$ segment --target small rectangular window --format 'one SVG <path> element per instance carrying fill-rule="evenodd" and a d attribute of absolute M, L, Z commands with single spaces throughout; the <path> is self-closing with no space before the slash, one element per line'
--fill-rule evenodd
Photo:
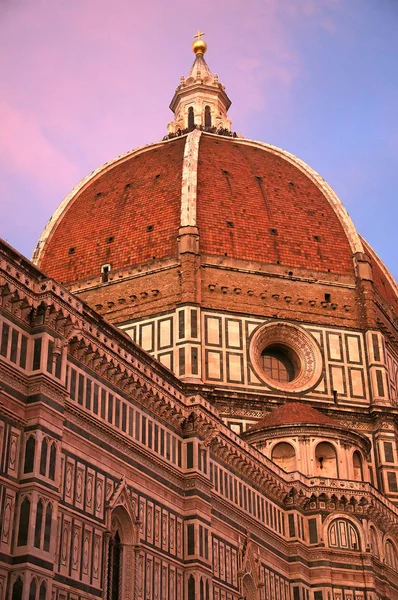
<path fill-rule="evenodd" d="M 392 442 L 384 442 L 384 447 L 385 461 L 387 462 L 394 463 L 393 446 Z"/>
<path fill-rule="evenodd" d="M 375 361 L 379 362 L 380 360 L 380 351 L 378 335 L 376 334 L 372 334 L 372 341 L 373 345 L 374 357 Z"/>
<path fill-rule="evenodd" d="M 181 339 L 185 337 L 185 314 L 184 310 L 180 310 L 178 313 L 178 323 L 179 339 Z"/>
<path fill-rule="evenodd" d="M 188 524 L 187 527 L 187 538 L 188 538 L 187 542 L 188 550 L 187 548 L 188 555 L 193 555 L 194 553 L 195 542 L 194 537 L 194 524 Z"/>
<path fill-rule="evenodd" d="M 389 491 L 394 493 L 398 491 L 397 482 L 397 477 L 395 472 L 387 472 L 388 483 Z"/>
<path fill-rule="evenodd" d="M 214 465 L 214 486 L 216 491 L 218 491 L 218 480 L 219 482 L 218 476 L 219 478 L 218 471 L 218 466 L 216 465 Z"/>
<path fill-rule="evenodd" d="M 376 372 L 376 376 L 377 386 L 378 396 L 384 396 L 384 388 L 382 371 L 378 370 Z"/>
<path fill-rule="evenodd" d="M 113 402 L 114 398 L 112 394 L 110 393 L 108 393 L 108 415 L 107 419 L 109 423 L 113 423 Z"/>
<path fill-rule="evenodd" d="M 133 437 L 133 410 L 130 406 L 129 409 L 129 419 L 128 432 L 129 436 Z"/>
<path fill-rule="evenodd" d="M 178 442 L 178 467 L 182 468 L 182 443 L 179 439 Z"/>
<path fill-rule="evenodd" d="M 192 347 L 191 350 L 191 366 L 193 376 L 198 374 L 198 348 L 194 347 Z"/>
<path fill-rule="evenodd" d="M 52 374 L 53 370 L 53 353 L 54 345 L 53 341 L 49 340 L 48 345 L 47 364 L 46 368 L 47 372 Z"/>
<path fill-rule="evenodd" d="M 173 435 L 172 440 L 172 459 L 171 459 L 173 464 L 176 464 L 176 439 Z"/>
<path fill-rule="evenodd" d="M 101 418 L 105 420 L 106 416 L 106 390 L 102 388 L 101 389 Z"/>
<path fill-rule="evenodd" d="M 317 521 L 314 517 L 308 520 L 309 532 L 310 544 L 316 543 L 318 542 L 317 529 Z"/>
<path fill-rule="evenodd" d="M 183 347 L 181 348 L 179 348 L 179 374 L 180 376 L 185 374 L 185 348 Z"/>
<path fill-rule="evenodd" d="M 0 353 L 2 356 L 7 357 L 8 346 L 9 332 L 10 328 L 8 324 L 7 323 L 3 323 L 2 334 L 1 338 Z"/>
<path fill-rule="evenodd" d="M 140 413 L 136 412 L 135 431 L 135 437 L 139 442 L 140 438 Z"/>
<path fill-rule="evenodd" d="M 171 436 L 169 432 L 167 432 L 166 435 L 166 458 L 169 460 L 171 460 Z"/>
<path fill-rule="evenodd" d="M 62 357 L 62 354 L 58 354 L 56 357 L 55 368 L 55 377 L 59 379 L 61 378 Z"/>
<path fill-rule="evenodd" d="M 81 405 L 83 405 L 84 392 L 84 376 L 81 374 L 79 374 L 78 381 L 78 403 Z"/>
<path fill-rule="evenodd" d="M 21 339 L 20 364 L 19 362 L 21 368 L 25 369 L 26 368 L 27 350 L 27 341 L 28 341 L 26 336 L 22 334 Z"/>
<path fill-rule="evenodd" d="M 86 395 L 85 404 L 87 409 L 91 410 L 91 396 L 92 382 L 88 377 L 86 380 Z"/>
<path fill-rule="evenodd" d="M 93 412 L 96 414 L 98 414 L 98 402 L 99 392 L 99 388 L 98 384 L 94 384 L 93 406 Z"/>
<path fill-rule="evenodd" d="M 17 330 L 13 329 L 12 331 L 11 344 L 11 351 L 10 358 L 11 362 L 12 362 L 16 364 L 17 360 L 18 345 L 19 333 Z"/>
<path fill-rule="evenodd" d="M 295 523 L 294 514 L 289 514 L 288 516 L 289 532 L 289 536 L 291 537 L 295 537 Z"/>
<path fill-rule="evenodd" d="M 154 430 L 154 450 L 157 454 L 159 451 L 159 426 L 156 424 L 155 423 Z"/>
<path fill-rule="evenodd" d="M 146 445 L 147 441 L 147 434 L 146 430 L 147 418 L 144 416 L 142 416 L 142 421 L 141 434 L 142 432 L 141 440 L 144 445 Z"/>
<path fill-rule="evenodd" d="M 148 437 L 147 444 L 150 449 L 152 449 L 153 433 L 153 425 L 151 420 L 148 420 Z"/>
<path fill-rule="evenodd" d="M 198 324 L 197 311 L 193 309 L 192 311 L 191 309 L 191 337 L 193 338 L 197 338 L 198 336 Z"/>
<path fill-rule="evenodd" d="M 193 468 L 193 442 L 188 442 L 187 445 L 187 468 Z"/>
<path fill-rule="evenodd" d="M 70 398 L 73 400 L 77 399 L 76 398 L 76 372 L 72 367 L 70 370 Z"/>
<path fill-rule="evenodd" d="M 322 591 L 315 591 L 314 594 L 314 600 L 323 600 L 323 595 Z"/>
<path fill-rule="evenodd" d="M 41 358 L 42 338 L 36 338 L 34 341 L 33 365 L 33 370 L 39 370 L 40 368 Z M 3 326 L 3 332 L 4 334 L 4 329 L 5 323 Z"/>
<path fill-rule="evenodd" d="M 119 428 L 120 428 L 120 399 L 116 397 L 115 400 L 115 426 Z"/>
<path fill-rule="evenodd" d="M 124 402 L 122 405 L 122 421 L 121 428 L 123 432 L 126 432 L 127 422 L 127 406 Z"/>
<path fill-rule="evenodd" d="M 163 429 L 164 428 L 160 428 L 160 453 L 163 457 L 165 453 L 165 433 Z"/>

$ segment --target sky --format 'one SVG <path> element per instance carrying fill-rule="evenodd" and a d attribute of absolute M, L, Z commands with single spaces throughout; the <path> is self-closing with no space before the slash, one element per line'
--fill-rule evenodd
<path fill-rule="evenodd" d="M 313 167 L 333 188 L 349 212 L 357 228 L 398 279 L 397 225 L 398 207 L 395 179 L 398 173 L 398 0 L 204 0 L 200 2 L 148 0 L 0 0 L 0 236 L 29 258 L 48 218 L 79 180 L 105 162 L 133 148 L 162 139 L 172 115 L 168 107 L 181 75 L 187 75 L 194 58 L 190 47 L 197 28 L 204 30 L 208 48 L 206 59 L 212 71 L 217 73 L 233 103 L 229 113 L 235 130 L 248 138 L 270 143 L 292 152 Z"/>

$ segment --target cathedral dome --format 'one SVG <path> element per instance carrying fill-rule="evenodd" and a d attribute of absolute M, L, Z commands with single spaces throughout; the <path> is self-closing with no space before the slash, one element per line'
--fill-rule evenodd
<path fill-rule="evenodd" d="M 277 277 L 298 277 L 301 282 L 323 281 L 330 286 L 335 282 L 354 287 L 358 279 L 373 280 L 375 291 L 387 307 L 398 315 L 398 296 L 396 284 L 380 260 L 359 236 L 345 208 L 328 184 L 310 167 L 295 156 L 275 146 L 246 139 L 233 133 L 227 113 L 231 103 L 217 75 L 212 73 L 204 58 L 205 44 L 199 31 L 194 46 L 195 60 L 186 78 L 182 77 L 170 105 L 175 119 L 168 126 L 168 135 L 160 142 L 133 150 L 107 163 L 89 175 L 69 194 L 50 219 L 36 247 L 33 260 L 48 275 L 66 284 L 77 294 L 103 283 L 120 281 L 144 272 L 159 272 L 167 265 L 180 266 L 182 253 L 200 255 L 200 262 L 242 271 L 268 274 Z M 324 289 L 321 296 L 309 300 L 314 305 L 350 311 L 352 296 L 331 300 L 330 290 Z M 176 291 L 183 286 L 180 279 L 169 284 L 169 297 L 158 310 L 165 310 L 188 299 Z M 119 304 L 128 302 L 127 298 L 147 298 L 148 290 L 126 290 L 116 298 Z M 202 280 L 210 291 L 218 286 L 226 293 L 229 282 L 218 277 L 212 281 Z M 98 310 L 116 303 L 108 294 L 107 298 L 91 300 Z M 157 295 L 163 283 L 153 280 L 148 292 Z M 239 294 L 243 283 L 236 275 L 233 288 Z M 296 285 L 298 306 L 303 303 L 303 290 Z M 284 291 L 275 293 L 291 302 L 292 294 Z M 195 302 L 204 294 L 190 294 Z M 251 296 L 253 282 L 249 282 L 247 294 Z M 259 289 L 257 295 L 264 298 L 265 291 Z M 124 310 L 120 317 L 129 317 L 128 310 Z"/>
<path fill-rule="evenodd" d="M 71 282 L 97 276 L 104 264 L 110 264 L 113 271 L 178 254 L 179 228 L 185 224 L 198 227 L 200 253 L 316 271 L 354 275 L 353 253 L 360 248 L 360 240 L 342 206 L 325 182 L 303 163 L 291 155 L 272 146 L 242 139 L 196 131 L 192 133 L 133 151 L 105 165 L 80 183 L 51 218 L 37 248 L 36 260 L 40 268 L 59 281 Z M 184 220 L 186 211 L 194 213 Z"/>

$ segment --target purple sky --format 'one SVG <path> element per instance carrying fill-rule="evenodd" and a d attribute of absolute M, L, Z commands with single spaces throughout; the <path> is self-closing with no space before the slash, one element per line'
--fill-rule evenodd
<path fill-rule="evenodd" d="M 343 201 L 360 233 L 369 241 L 397 279 L 398 275 L 398 255 L 396 250 L 398 149 L 398 0 L 205 0 L 198 2 L 151 0 L 0 0 L 0 185 L 1 203 L 0 236 L 29 257 L 49 216 L 78 181 L 100 164 L 134 147 L 162 139 L 171 116 L 168 106 L 181 75 L 187 73 L 194 58 L 190 48 L 193 35 L 201 27 L 209 47 L 206 58 L 212 71 L 217 72 L 233 103 L 230 113 L 234 129 L 249 138 L 268 142 L 297 154 L 324 177 Z"/>

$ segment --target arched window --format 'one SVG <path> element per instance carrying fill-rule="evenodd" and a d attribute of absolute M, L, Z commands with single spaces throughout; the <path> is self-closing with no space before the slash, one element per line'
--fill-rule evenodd
<path fill-rule="evenodd" d="M 33 472 L 34 468 L 35 448 L 35 443 L 36 441 L 34 436 L 30 436 L 27 441 L 25 447 L 24 469 L 23 473 L 29 473 Z"/>
<path fill-rule="evenodd" d="M 12 592 L 12 600 L 22 600 L 23 586 L 23 582 L 22 580 L 19 576 L 14 583 L 13 585 Z"/>
<path fill-rule="evenodd" d="M 44 539 L 43 550 L 47 552 L 49 551 L 50 547 L 51 534 L 52 516 L 52 507 L 50 503 L 49 503 L 46 508 L 45 523 L 44 535 Z"/>
<path fill-rule="evenodd" d="M 206 105 L 208 106 L 205 106 L 205 127 L 211 127 L 212 124 L 211 119 L 211 113 L 210 106 Z"/>
<path fill-rule="evenodd" d="M 385 545 L 385 562 L 391 567 L 396 570 L 398 565 L 397 554 L 397 552 L 394 544 L 389 540 L 388 539 Z"/>
<path fill-rule="evenodd" d="M 353 455 L 353 463 L 354 475 L 354 479 L 358 481 L 363 481 L 363 472 L 362 459 L 360 453 L 356 450 Z"/>
<path fill-rule="evenodd" d="M 20 513 L 19 525 L 17 545 L 22 546 L 27 544 L 29 528 L 30 514 L 30 501 L 28 497 L 25 497 L 21 504 Z"/>
<path fill-rule="evenodd" d="M 377 536 L 375 529 L 372 525 L 369 530 L 369 543 L 371 552 L 372 552 L 378 559 L 380 555 L 379 550 Z"/>
<path fill-rule="evenodd" d="M 205 600 L 204 595 L 204 584 L 202 576 L 200 579 L 200 600 Z"/>
<path fill-rule="evenodd" d="M 329 547 L 350 550 L 360 550 L 360 546 L 358 532 L 352 523 L 345 519 L 337 519 L 330 524 L 328 531 L 328 539 Z"/>
<path fill-rule="evenodd" d="M 37 584 L 36 580 L 34 578 L 31 582 L 29 592 L 29 600 L 36 600 Z"/>
<path fill-rule="evenodd" d="M 39 600 L 46 600 L 46 584 L 43 580 L 40 587 Z"/>
<path fill-rule="evenodd" d="M 56 445 L 54 442 L 51 446 L 50 452 L 49 469 L 49 478 L 54 481 L 55 477 L 56 457 Z"/>
<path fill-rule="evenodd" d="M 188 129 L 191 130 L 194 128 L 194 110 L 192 106 L 188 108 Z"/>
<path fill-rule="evenodd" d="M 273 447 L 272 454 L 272 460 L 279 466 L 283 469 L 288 472 L 294 471 L 296 468 L 296 457 L 295 450 L 291 444 L 284 442 L 280 442 Z"/>
<path fill-rule="evenodd" d="M 210 581 L 206 580 L 206 600 L 209 600 L 210 596 L 210 589 L 209 582 Z"/>
<path fill-rule="evenodd" d="M 121 543 L 118 529 L 111 538 L 109 542 L 108 557 L 108 581 L 107 600 L 121 600 L 120 595 L 120 572 L 121 550 Z"/>
<path fill-rule="evenodd" d="M 320 476 L 325 477 L 337 478 L 338 476 L 336 451 L 334 447 L 331 443 L 326 442 L 322 442 L 317 445 L 315 452 L 316 464 L 316 474 Z"/>
<path fill-rule="evenodd" d="M 34 540 L 34 545 L 36 548 L 40 548 L 41 540 L 41 536 L 43 516 L 43 504 L 41 500 L 39 500 L 37 504 L 36 517 L 35 527 Z"/>
<path fill-rule="evenodd" d="M 41 454 L 40 461 L 40 474 L 44 476 L 46 475 L 47 459 L 48 447 L 48 443 L 46 438 L 44 438 L 42 442 Z"/>
<path fill-rule="evenodd" d="M 195 597 L 195 579 L 193 575 L 192 574 L 188 580 L 188 600 L 196 600 Z"/>

